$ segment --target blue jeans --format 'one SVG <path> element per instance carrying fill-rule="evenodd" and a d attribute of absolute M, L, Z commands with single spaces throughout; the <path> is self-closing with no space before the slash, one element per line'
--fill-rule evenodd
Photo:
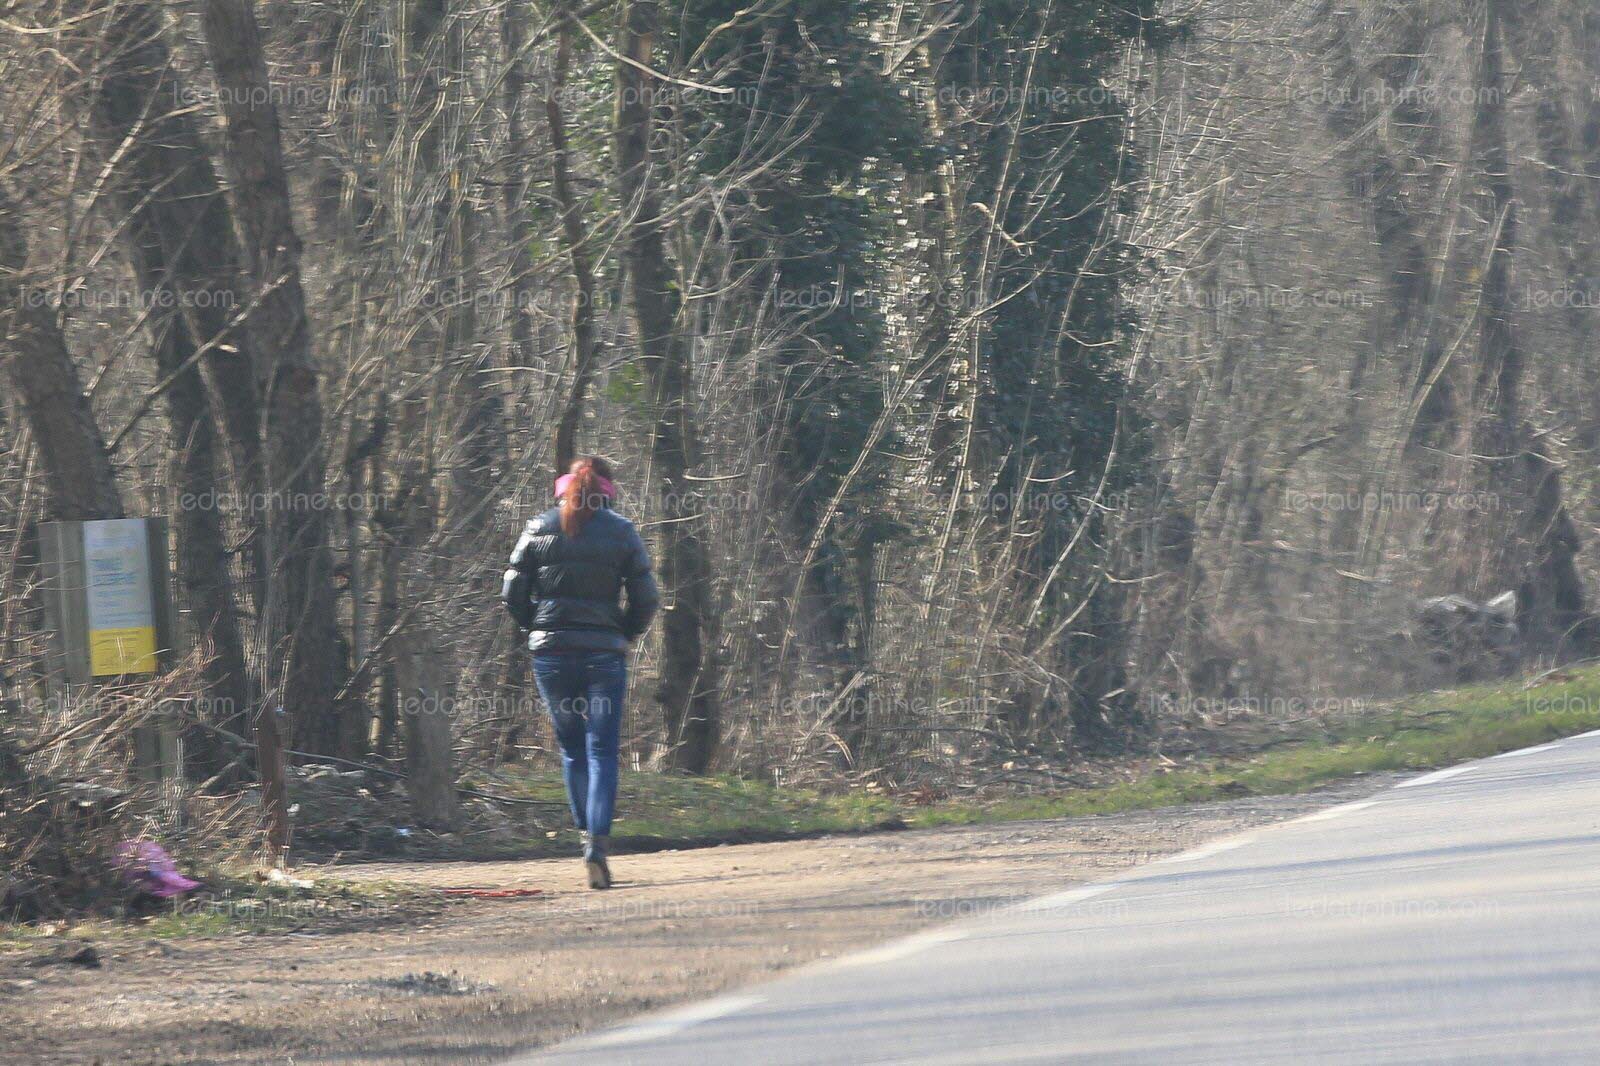
<path fill-rule="evenodd" d="M 618 780 L 618 755 L 621 719 L 626 689 L 626 666 L 624 654 L 617 652 L 571 652 L 534 655 L 534 671 L 538 688 L 551 714 L 556 736 L 561 749 L 564 779 L 575 826 L 596 836 L 608 836 L 612 824 Z"/>

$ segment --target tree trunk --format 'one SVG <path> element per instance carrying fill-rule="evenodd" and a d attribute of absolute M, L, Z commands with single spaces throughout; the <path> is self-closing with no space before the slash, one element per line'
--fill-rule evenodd
<path fill-rule="evenodd" d="M 379 639 L 394 630 L 400 615 L 400 588 L 398 569 L 403 556 L 397 544 L 397 519 L 403 522 L 403 516 L 390 516 L 386 511 L 376 515 L 375 557 L 374 563 L 378 576 L 378 591 L 374 630 L 375 638 Z M 394 653 L 384 654 L 378 666 L 378 730 L 376 749 L 379 756 L 386 759 L 394 759 L 399 737 L 399 707 L 400 693 Z M 383 491 L 386 481 L 383 453 L 381 449 L 373 455 L 370 483 L 375 491 Z"/>
<path fill-rule="evenodd" d="M 554 74 L 544 105 L 551 146 L 552 189 L 561 210 L 562 230 L 576 288 L 571 317 L 571 345 L 573 377 L 558 420 L 554 448 L 555 474 L 564 474 L 578 455 L 577 435 L 585 398 L 594 370 L 599 348 L 595 317 L 596 285 L 593 256 L 588 246 L 588 234 L 581 203 L 572 188 L 570 150 L 561 102 L 566 90 L 572 47 L 570 4 L 562 0 L 564 18 L 559 33 Z"/>
<path fill-rule="evenodd" d="M 651 151 L 652 105 L 659 81 L 649 72 L 659 20 L 658 0 L 626 0 L 621 17 L 621 55 L 627 60 L 618 63 L 615 141 L 620 191 L 627 217 L 624 254 L 632 283 L 632 299 L 640 352 L 649 387 L 654 424 L 652 433 L 653 489 L 659 496 L 662 521 L 660 571 L 665 594 L 664 648 L 658 694 L 668 735 L 667 766 L 694 774 L 708 770 L 717 745 L 717 674 L 714 652 L 707 638 L 713 624 L 709 567 L 704 539 L 706 521 L 693 497 L 688 472 L 692 465 L 692 396 L 689 346 L 680 329 L 681 295 L 671 271 L 664 242 L 660 199 Z"/>
<path fill-rule="evenodd" d="M 452 763 L 452 729 L 449 711 L 454 705 L 455 674 L 450 651 L 453 644 L 444 638 L 451 626 L 442 607 L 450 601 L 437 590 L 447 578 L 448 561 L 427 544 L 436 528 L 437 505 L 421 462 L 414 453 L 406 459 L 401 474 L 402 504 L 398 534 L 396 597 L 422 600 L 398 637 L 393 660 L 398 709 L 405 745 L 408 793 L 418 824 L 444 831 L 453 829 L 457 818 Z M 413 437 L 419 432 L 421 402 L 413 402 L 402 417 L 403 437 Z"/>
<path fill-rule="evenodd" d="M 1434 292 L 1433 261 L 1426 236 L 1427 222 L 1417 217 L 1405 190 L 1424 181 L 1423 175 L 1407 173 L 1386 149 L 1387 138 L 1371 135 L 1374 118 L 1369 101 L 1391 97 L 1404 102 L 1408 113 L 1399 117 L 1402 128 L 1435 132 L 1438 124 L 1423 95 L 1411 91 L 1420 78 L 1419 65 L 1429 45 L 1429 20 L 1418 4 L 1396 11 L 1397 26 L 1384 23 L 1397 35 L 1396 58 L 1384 72 L 1381 86 L 1374 86 L 1356 59 L 1353 42 L 1354 15 L 1325 2 L 1314 21 L 1329 28 L 1323 51 L 1337 103 L 1325 111 L 1328 128 L 1350 147 L 1346 155 L 1346 181 L 1353 196 L 1370 210 L 1373 234 L 1391 296 L 1379 314 L 1387 318 L 1374 332 L 1379 350 L 1415 348 L 1421 351 L 1412 386 L 1418 413 L 1407 442 L 1414 446 L 1436 443 L 1455 417 L 1456 402 L 1448 376 L 1437 373 L 1445 348 L 1423 328 Z M 1361 384 L 1364 366 L 1352 373 L 1352 391 Z M 1351 491 L 1364 491 L 1360 482 Z"/>
<path fill-rule="evenodd" d="M 536 238 L 536 230 L 526 204 L 531 178 L 529 160 L 532 155 L 523 114 L 526 83 L 526 67 L 523 55 L 526 40 L 525 27 L 531 19 L 527 4 L 520 0 L 505 0 L 502 8 L 501 33 L 506 72 L 502 85 L 502 97 L 506 118 L 506 177 L 503 205 L 513 251 L 509 281 L 512 300 L 510 330 L 514 348 L 523 367 L 533 367 L 538 356 L 533 321 L 533 302 L 535 295 L 532 246 Z"/>
<path fill-rule="evenodd" d="M 1578 26 L 1571 25 L 1564 10 L 1542 0 L 1534 0 L 1518 9 L 1518 17 L 1501 26 L 1519 62 L 1520 78 L 1527 83 L 1535 100 L 1533 129 L 1542 165 L 1538 168 L 1549 201 L 1549 222 L 1554 229 L 1554 249 L 1564 289 L 1571 293 L 1589 293 L 1597 265 L 1597 207 L 1592 194 L 1600 189 L 1600 172 L 1595 166 L 1600 140 L 1600 92 L 1593 88 L 1600 73 L 1600 12 L 1587 11 L 1578 16 Z M 1568 300 L 1561 314 L 1571 339 L 1569 366 L 1584 366 L 1593 348 L 1594 310 L 1587 300 Z M 1571 93 L 1560 68 L 1562 36 L 1574 36 L 1591 92 Z M 1600 405 L 1592 401 L 1578 417 L 1578 437 L 1583 447 L 1592 452 L 1600 448 Z M 1572 137 L 1573 120 L 1589 143 L 1581 150 Z M 1600 399 L 1592 385 L 1590 395 Z"/>
<path fill-rule="evenodd" d="M 20 396 L 47 480 L 46 514 L 55 520 L 89 520 L 121 517 L 122 505 L 109 453 L 54 315 L 42 291 L 26 283 L 27 245 L 14 207 L 4 189 L 0 187 L 0 339 L 9 379 Z"/>
<path fill-rule="evenodd" d="M 300 276 L 300 242 L 294 229 L 277 113 L 271 95 L 258 27 L 249 0 L 209 0 L 201 7 L 207 47 L 218 83 L 225 124 L 224 156 L 232 184 L 235 213 L 259 303 L 251 317 L 265 386 L 263 438 L 267 457 L 266 484 L 274 505 L 269 522 L 271 562 L 282 592 L 262 618 L 267 626 L 269 661 L 287 664 L 283 700 L 302 734 L 302 749 L 354 758 L 365 753 L 359 715 L 335 704 L 347 670 L 337 626 L 326 508 L 319 501 L 324 489 L 323 419 L 316 364 Z"/>
<path fill-rule="evenodd" d="M 422 617 L 423 624 L 408 627 L 399 640 L 396 669 L 402 696 L 400 703 L 406 744 L 407 792 L 417 824 L 432 829 L 451 832 L 456 824 L 455 784 L 451 761 L 452 733 L 449 715 L 452 669 L 448 648 L 428 632 L 427 623 L 441 620 Z"/>
<path fill-rule="evenodd" d="M 1478 360 L 1478 393 L 1489 399 L 1485 430 L 1476 449 L 1489 488 L 1511 486 L 1516 496 L 1512 527 L 1508 532 L 1499 567 L 1505 584 L 1518 590 L 1518 621 L 1534 649 L 1560 657 L 1575 641 L 1583 651 L 1590 639 L 1581 582 L 1575 563 L 1579 543 L 1576 529 L 1563 504 L 1559 468 L 1548 458 L 1530 426 L 1521 418 L 1521 390 L 1524 360 L 1514 325 L 1511 267 L 1519 230 L 1507 139 L 1505 105 L 1510 86 L 1505 71 L 1503 28 L 1507 12 L 1502 0 L 1488 0 L 1486 11 L 1479 108 L 1475 133 L 1492 230 L 1488 265 L 1484 272 Z"/>
<path fill-rule="evenodd" d="M 470 76 L 463 16 L 446 20 L 444 46 L 448 84 L 443 112 L 449 122 L 446 153 L 437 163 L 448 172 L 451 194 L 443 198 L 439 230 L 449 257 L 443 262 L 454 297 L 449 306 L 446 351 L 455 368 L 453 395 L 459 405 L 453 449 L 461 456 L 452 468 L 448 534 L 453 538 L 469 537 L 483 527 L 495 494 L 497 468 L 504 465 L 507 454 L 504 407 L 498 386 L 489 372 L 495 347 L 480 338 L 475 293 L 481 288 L 478 267 L 479 229 L 471 197 L 473 165 L 469 124 L 472 107 L 465 86 Z M 483 599 L 483 609 L 491 609 L 491 600 Z"/>
<path fill-rule="evenodd" d="M 216 460 L 216 429 L 195 356 L 197 348 L 182 316 L 172 315 L 153 323 L 152 345 L 158 370 L 168 384 L 165 395 L 170 434 L 175 455 L 177 570 L 190 644 L 206 650 L 204 677 L 209 706 L 202 708 L 201 717 L 232 732 L 240 731 L 234 719 L 248 715 L 254 704 L 229 573 L 230 555 L 219 509 L 202 505 L 219 482 Z M 132 257 L 148 306 L 172 306 L 157 294 L 168 293 L 158 243 L 135 227 L 129 232 Z M 187 735 L 186 751 L 195 757 L 195 770 L 208 776 L 223 770 L 227 756 L 214 734 L 201 728 Z"/>
<path fill-rule="evenodd" d="M 91 136 L 101 158 L 116 163 L 110 184 L 114 225 L 126 220 L 159 243 L 166 285 L 176 294 L 192 339 L 205 350 L 201 367 L 219 405 L 219 426 L 227 436 L 235 491 L 246 504 L 237 512 L 249 535 L 250 588 L 259 614 L 271 570 L 255 504 L 262 499 L 259 411 L 253 342 L 240 322 L 245 309 L 238 278 L 239 260 L 232 219 L 192 111 L 172 105 L 187 98 L 164 39 L 160 5 L 147 2 L 118 2 L 105 9 L 105 22 L 88 22 L 64 42 L 80 68 L 101 71 L 101 80 L 90 102 Z"/>

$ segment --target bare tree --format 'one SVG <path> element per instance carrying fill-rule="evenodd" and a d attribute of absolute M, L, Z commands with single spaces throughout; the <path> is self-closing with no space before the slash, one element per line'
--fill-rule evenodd
<path fill-rule="evenodd" d="M 659 0 L 625 0 L 620 18 L 615 145 L 620 192 L 627 217 L 625 247 L 641 363 L 647 376 L 651 411 L 651 489 L 658 498 L 661 517 L 661 576 L 665 595 L 663 664 L 657 695 L 665 719 L 670 765 L 693 773 L 707 770 L 717 748 L 717 673 L 714 645 L 710 640 L 712 604 L 704 515 L 699 512 L 689 474 L 694 464 L 690 344 L 683 327 L 680 287 L 673 277 L 665 243 L 658 171 L 651 147 L 654 128 L 653 107 L 664 85 L 653 69 L 655 40 L 660 26 Z"/>
<path fill-rule="evenodd" d="M 294 228 L 277 112 L 252 7 L 246 0 L 207 0 L 201 10 L 226 130 L 224 157 L 231 180 L 233 213 L 244 241 L 244 257 L 258 301 L 248 320 L 261 363 L 265 483 L 271 507 L 269 558 L 279 579 L 265 609 L 267 661 L 286 663 L 281 698 L 300 724 L 303 749 L 352 756 L 366 751 L 361 714 L 336 702 L 347 671 L 346 647 L 335 625 L 328 524 L 324 505 L 325 461 L 319 376 L 300 277 L 300 242 Z"/>

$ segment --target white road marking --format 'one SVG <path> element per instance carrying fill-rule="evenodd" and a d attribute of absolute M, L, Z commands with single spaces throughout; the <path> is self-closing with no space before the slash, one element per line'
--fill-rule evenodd
<path fill-rule="evenodd" d="M 569 1046 L 595 1048 L 634 1043 L 670 1036 L 694 1025 L 713 1020 L 765 1002 L 765 997 L 757 995 L 734 995 L 720 997 L 701 1003 L 671 1011 L 652 1018 L 586 1039 L 581 1039 Z"/>
<path fill-rule="evenodd" d="M 1239 848 L 1254 841 L 1255 837 L 1251 835 L 1232 838 L 1208 845 L 1161 860 L 1170 863 L 1196 861 Z"/>
<path fill-rule="evenodd" d="M 1582 739 L 1600 736 L 1600 728 L 1583 733 L 1577 735 L 1570 739 Z"/>
<path fill-rule="evenodd" d="M 1064 908 L 1122 887 L 1126 882 L 1114 881 L 1093 885 L 1083 886 L 1052 895 L 1024 902 L 1007 909 L 1008 913 L 1030 913 L 1038 911 Z"/>
<path fill-rule="evenodd" d="M 1559 743 L 1550 743 L 1498 754 L 1490 758 L 1495 759 L 1503 759 L 1521 756 L 1555 749 L 1559 747 Z"/>
<path fill-rule="evenodd" d="M 1344 804 L 1307 815 L 1295 820 L 1290 824 L 1312 823 L 1336 818 L 1344 815 L 1375 806 L 1376 801 L 1362 801 Z"/>
<path fill-rule="evenodd" d="M 963 940 L 970 934 L 963 929 L 935 929 L 865 951 L 844 956 L 832 962 L 834 966 L 845 968 L 897 961 L 941 944 Z"/>
<path fill-rule="evenodd" d="M 1392 787 L 1399 789 L 1415 787 L 1440 781 L 1470 772 L 1477 767 L 1468 765 L 1441 770 L 1399 783 Z"/>

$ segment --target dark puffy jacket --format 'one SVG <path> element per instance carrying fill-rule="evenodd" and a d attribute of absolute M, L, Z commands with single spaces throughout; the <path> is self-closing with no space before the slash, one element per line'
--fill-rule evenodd
<path fill-rule="evenodd" d="M 559 509 L 552 509 L 528 523 L 510 559 L 511 567 L 505 572 L 501 599 L 521 627 L 532 630 L 528 646 L 535 651 L 626 651 L 630 642 L 644 634 L 659 606 L 659 596 L 646 548 L 633 523 L 605 507 L 591 514 L 578 536 L 568 539 L 561 531 Z M 627 603 L 625 611 L 619 600 L 625 590 Z"/>

